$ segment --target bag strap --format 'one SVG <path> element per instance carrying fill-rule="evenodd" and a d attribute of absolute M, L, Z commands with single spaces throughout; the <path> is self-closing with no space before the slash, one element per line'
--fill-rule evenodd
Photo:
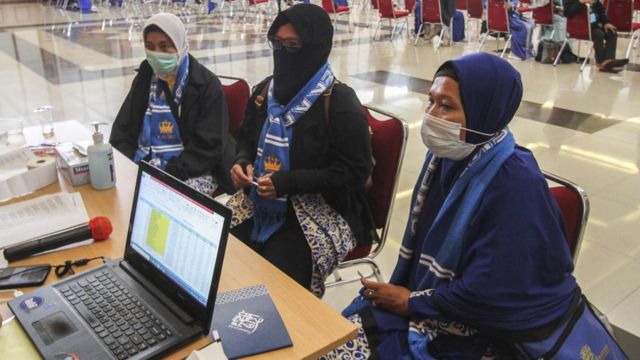
<path fill-rule="evenodd" d="M 340 83 L 340 81 L 335 78 L 331 85 L 324 91 L 322 95 L 323 99 L 323 103 L 324 115 L 325 124 L 330 125 L 329 108 L 330 110 L 330 99 L 336 83 Z M 265 87 L 264 85 L 259 95 L 257 95 L 254 101 L 254 105 L 256 106 L 256 109 L 260 109 L 264 104 L 268 96 L 269 86 L 270 82 L 266 82 Z"/>
<path fill-rule="evenodd" d="M 558 352 L 564 344 L 567 339 L 572 332 L 577 322 L 585 311 L 586 303 L 587 301 L 583 294 L 581 297 L 581 302 L 577 309 L 573 313 L 569 321 L 561 334 L 556 341 L 552 348 L 546 353 L 539 358 L 543 359 L 552 359 Z"/>
<path fill-rule="evenodd" d="M 328 127 L 331 124 L 329 115 L 330 103 L 331 96 L 333 91 L 336 84 L 336 83 L 340 83 L 340 81 L 334 78 L 334 80 L 328 88 L 324 91 L 322 95 L 323 97 L 323 101 L 324 117 L 325 123 Z"/>
<path fill-rule="evenodd" d="M 268 96 L 269 87 L 270 81 L 266 81 L 266 82 L 261 91 L 259 95 L 257 95 L 254 101 L 257 110 L 259 110 L 263 105 Z"/>

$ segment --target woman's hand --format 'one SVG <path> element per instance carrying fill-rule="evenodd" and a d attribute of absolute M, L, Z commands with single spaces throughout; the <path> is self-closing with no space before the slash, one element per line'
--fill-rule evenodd
<path fill-rule="evenodd" d="M 408 301 L 411 293 L 407 288 L 386 283 L 379 283 L 362 278 L 361 282 L 365 289 L 363 293 L 365 298 L 371 301 L 374 306 L 378 306 L 396 314 L 404 316 L 409 316 L 409 305 Z"/>
<path fill-rule="evenodd" d="M 253 177 L 253 165 L 249 164 L 246 165 L 246 174 L 242 169 L 241 165 L 235 164 L 230 171 L 231 178 L 235 188 L 237 189 L 242 188 L 251 184 Z"/>
<path fill-rule="evenodd" d="M 610 23 L 606 23 L 604 26 L 605 31 L 616 32 L 617 30 L 617 29 L 614 25 Z"/>
<path fill-rule="evenodd" d="M 276 191 L 273 183 L 271 179 L 271 173 L 261 176 L 257 181 L 258 185 L 257 187 L 257 191 L 259 195 L 267 199 L 276 199 Z"/>

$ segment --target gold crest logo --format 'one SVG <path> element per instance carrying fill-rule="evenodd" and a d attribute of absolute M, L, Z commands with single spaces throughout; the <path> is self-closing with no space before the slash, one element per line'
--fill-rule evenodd
<path fill-rule="evenodd" d="M 610 350 L 608 346 L 605 346 L 602 350 L 599 355 L 596 356 L 593 352 L 589 345 L 585 345 L 581 348 L 580 355 L 581 360 L 602 360 L 606 359 L 607 355 L 609 354 Z"/>
<path fill-rule="evenodd" d="M 268 155 L 264 160 L 264 164 L 265 172 L 274 173 L 279 171 L 281 167 L 281 162 L 277 157 L 273 155 Z"/>
<path fill-rule="evenodd" d="M 172 134 L 173 132 L 173 123 L 168 120 L 163 120 L 159 125 L 159 129 L 161 134 Z"/>

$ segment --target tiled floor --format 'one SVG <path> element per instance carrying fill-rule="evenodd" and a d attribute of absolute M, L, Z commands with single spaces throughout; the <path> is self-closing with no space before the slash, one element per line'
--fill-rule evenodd
<path fill-rule="evenodd" d="M 640 335 L 640 76 L 637 64 L 617 75 L 600 74 L 589 67 L 581 74 L 575 64 L 554 67 L 530 61 L 514 61 L 513 65 L 521 72 L 525 86 L 524 101 L 511 127 L 519 143 L 533 150 L 542 168 L 574 181 L 585 188 L 591 199 L 591 215 L 575 273 L 583 289 L 594 303 L 610 316 L 613 323 L 632 334 Z M 41 118 L 31 110 L 43 104 L 53 104 L 55 121 L 76 119 L 86 123 L 97 120 L 112 122 L 129 87 L 136 66 L 144 57 L 140 29 L 143 19 L 158 9 L 154 4 L 131 6 L 124 9 L 98 8 L 99 12 L 85 15 L 72 12 L 61 12 L 50 6 L 35 4 L 0 5 L 0 117 L 19 117 L 28 125 L 38 124 Z M 475 41 L 437 50 L 422 41 L 416 46 L 403 35 L 394 41 L 371 39 L 373 28 L 367 27 L 367 13 L 356 7 L 351 16 L 353 32 L 348 33 L 345 21 L 338 22 L 331 62 L 338 78 L 354 87 L 362 101 L 398 115 L 409 123 L 410 134 L 387 246 L 378 259 L 386 279 L 391 274 L 407 216 L 411 191 L 424 157 L 425 149 L 420 139 L 419 126 L 426 99 L 425 92 L 436 68 L 445 60 L 476 49 Z M 245 78 L 254 84 L 270 73 L 272 62 L 265 38 L 268 23 L 262 16 L 243 25 L 241 20 L 187 13 L 191 53 L 215 73 Z M 358 289 L 357 284 L 328 289 L 325 300 L 338 309 L 346 305 Z M 620 39 L 620 56 L 626 47 L 626 39 Z M 484 47 L 493 51 L 495 40 Z"/>

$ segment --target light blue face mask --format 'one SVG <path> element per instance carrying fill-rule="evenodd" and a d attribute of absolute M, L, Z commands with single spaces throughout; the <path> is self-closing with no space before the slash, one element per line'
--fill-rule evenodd
<path fill-rule="evenodd" d="M 164 76 L 172 74 L 176 70 L 178 65 L 179 55 L 178 53 L 170 53 L 153 51 L 149 50 L 145 50 L 146 54 L 146 58 L 156 75 L 160 76 Z"/>

